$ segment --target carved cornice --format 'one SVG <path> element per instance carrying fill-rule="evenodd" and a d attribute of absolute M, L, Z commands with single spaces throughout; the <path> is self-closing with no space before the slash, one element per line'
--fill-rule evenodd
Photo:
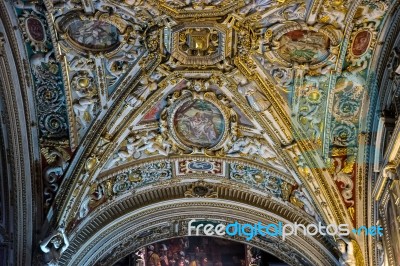
<path fill-rule="evenodd" d="M 276 202 L 272 202 L 267 199 L 262 200 L 251 193 L 247 194 L 232 188 L 223 188 L 217 185 L 211 185 L 218 194 L 219 199 L 212 201 L 204 199 L 203 202 L 189 200 L 185 200 L 184 203 L 176 197 L 183 194 L 188 189 L 187 185 L 177 185 L 175 187 L 165 186 L 142 191 L 134 196 L 122 198 L 120 202 L 115 201 L 95 214 L 92 214 L 90 221 L 78 226 L 71 234 L 71 249 L 68 249 L 61 260 L 63 265 L 68 265 L 67 261 L 71 258 L 70 254 L 75 254 L 74 263 L 82 262 L 81 259 L 88 259 L 90 255 L 93 261 L 93 256 L 97 257 L 92 263 L 99 260 L 106 255 L 103 251 L 96 252 L 99 255 L 86 253 L 99 244 L 96 244 L 105 237 L 113 235 L 117 237 L 128 234 L 121 231 L 116 235 L 110 231 L 129 227 L 132 229 L 141 222 L 136 219 L 139 217 L 148 224 L 153 222 L 160 223 L 164 223 L 169 220 L 180 221 L 182 215 L 185 215 L 185 209 L 190 212 L 189 217 L 211 217 L 219 213 L 217 220 L 225 220 L 223 212 L 226 211 L 229 213 L 230 221 L 236 220 L 241 221 L 261 221 L 277 223 L 282 218 L 276 219 L 272 212 L 286 220 L 293 222 L 308 224 L 303 216 L 292 213 L 287 213 L 287 207 L 277 207 L 282 204 Z M 319 244 L 313 240 L 311 242 L 304 237 L 299 236 L 319 251 L 315 255 L 319 257 L 325 252 L 323 246 L 330 250 L 331 247 L 329 243 L 317 236 Z M 247 199 L 252 203 L 253 207 L 239 203 L 232 206 L 229 200 L 233 200 L 233 197 L 239 197 L 243 199 Z M 77 237 L 84 235 L 91 239 L 90 241 Z M 116 241 L 110 240 L 106 241 L 115 247 Z M 201 210 L 202 206 L 208 210 L 206 214 Z M 296 248 L 299 252 L 303 247 L 297 246 Z M 104 226 L 105 231 L 97 229 Z M 82 246 L 84 242 L 92 244 Z M 157 201 L 154 197 L 161 197 Z M 111 250 L 111 247 L 107 247 L 106 250 Z M 169 218 L 162 216 L 167 214 Z M 128 226 L 131 222 L 135 223 Z M 140 226 L 142 230 L 146 229 Z M 168 191 L 168 193 L 160 191 Z M 176 212 L 180 213 L 178 216 Z"/>
<path fill-rule="evenodd" d="M 226 3 L 218 5 L 211 9 L 197 9 L 191 8 L 193 9 L 185 9 L 181 7 L 176 8 L 168 3 L 168 2 L 172 3 L 174 1 L 164 1 L 152 0 L 152 2 L 159 7 L 162 11 L 171 16 L 178 19 L 191 19 L 194 17 L 198 19 L 205 18 L 218 18 L 228 14 L 234 10 L 239 8 L 245 5 L 245 1 L 241 0 L 237 1 L 221 1 Z"/>
<path fill-rule="evenodd" d="M 215 157 L 210 157 L 198 155 L 188 155 L 184 156 L 178 155 L 173 155 L 166 158 L 162 157 L 155 158 L 153 157 L 141 160 L 136 160 L 132 162 L 125 164 L 100 173 L 96 180 L 100 181 L 124 172 L 129 170 L 133 168 L 147 163 L 156 162 L 175 162 L 185 160 L 195 160 L 206 161 L 211 160 L 219 162 L 236 163 L 267 171 L 273 173 L 278 176 L 290 183 L 295 183 L 295 181 L 291 175 L 284 173 L 280 172 L 273 168 L 260 163 L 243 158 Z"/>

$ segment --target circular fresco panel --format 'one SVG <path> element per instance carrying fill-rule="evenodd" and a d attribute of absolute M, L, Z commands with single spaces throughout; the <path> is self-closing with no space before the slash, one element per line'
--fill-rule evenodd
<path fill-rule="evenodd" d="M 225 128 L 225 123 L 223 115 L 219 109 L 213 103 L 203 100 L 190 100 L 184 102 L 176 111 L 173 118 L 175 133 L 180 141 L 187 146 L 192 146 L 206 148 L 210 148 L 218 144 L 224 134 Z"/>
<path fill-rule="evenodd" d="M 86 21 L 76 20 L 69 26 L 68 30 L 68 34 L 71 39 L 79 46 L 91 50 L 109 50 L 115 48 L 119 43 L 119 33 L 118 29 L 114 26 L 106 22 L 96 20 L 92 20 Z"/>

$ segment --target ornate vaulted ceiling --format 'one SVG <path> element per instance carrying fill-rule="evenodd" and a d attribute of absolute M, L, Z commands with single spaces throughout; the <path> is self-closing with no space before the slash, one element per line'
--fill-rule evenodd
<path fill-rule="evenodd" d="M 142 1 L 87 0 L 51 1 L 19 1 L 0 3 L 10 23 L 19 34 L 15 41 L 23 58 L 16 62 L 16 68 L 30 69 L 30 73 L 19 73 L 30 90 L 25 100 L 32 122 L 26 122 L 36 136 L 36 166 L 32 171 L 38 173 L 38 205 L 43 211 L 44 225 L 39 239 L 43 239 L 59 228 L 64 228 L 70 244 L 59 260 L 60 265 L 110 264 L 140 246 L 159 239 L 185 234 L 185 221 L 194 217 L 218 220 L 265 221 L 300 221 L 304 223 L 347 224 L 357 227 L 366 223 L 367 185 L 367 167 L 371 125 L 372 101 L 376 96 L 377 82 L 375 70 L 382 40 L 397 4 L 393 1 L 368 1 L 204 0 L 186 1 L 182 0 Z M 334 239 L 322 236 L 293 239 L 285 243 L 262 239 L 253 244 L 273 253 L 291 265 L 334 265 L 338 263 Z M 357 266 L 368 260 L 366 237 L 352 235 L 358 248 Z"/>

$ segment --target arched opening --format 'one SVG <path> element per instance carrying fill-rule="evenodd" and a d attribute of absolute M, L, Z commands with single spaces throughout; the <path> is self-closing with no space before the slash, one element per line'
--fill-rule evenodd
<path fill-rule="evenodd" d="M 176 192 L 175 198 L 159 200 L 157 196 L 167 195 L 168 187 L 154 189 L 128 196 L 105 206 L 99 211 L 92 213 L 72 231 L 69 248 L 65 252 L 59 261 L 64 265 L 110 265 L 127 256 L 139 248 L 154 243 L 172 238 L 189 236 L 189 222 L 193 220 L 200 222 L 218 224 L 238 223 L 243 224 L 278 224 L 297 223 L 307 225 L 312 221 L 304 215 L 283 207 L 279 202 L 270 199 L 255 205 L 256 197 L 250 193 L 243 193 L 227 187 L 225 196 L 222 192 L 218 198 L 185 198 L 181 196 L 186 190 L 184 185 L 177 186 L 170 190 Z M 300 234 L 290 236 L 283 240 L 280 236 L 255 236 L 250 239 L 243 235 L 232 236 L 226 235 L 220 237 L 229 240 L 234 240 L 243 244 L 250 245 L 274 255 L 289 265 L 336 265 L 335 255 L 330 252 L 333 248 L 331 239 L 318 235 L 313 236 Z M 145 206 L 140 206 L 140 199 L 147 199 L 150 203 Z M 251 206 L 244 199 L 254 202 Z M 198 235 L 206 235 L 201 230 Z M 191 235 L 196 231 L 191 231 Z"/>
<path fill-rule="evenodd" d="M 188 237 L 174 238 L 154 243 L 145 247 L 142 247 L 115 263 L 114 266 L 146 266 L 150 265 L 173 266 L 243 266 L 247 265 L 258 266 L 287 266 L 289 265 L 271 254 L 252 246 L 230 240 L 215 237 L 201 236 L 190 236 Z"/>

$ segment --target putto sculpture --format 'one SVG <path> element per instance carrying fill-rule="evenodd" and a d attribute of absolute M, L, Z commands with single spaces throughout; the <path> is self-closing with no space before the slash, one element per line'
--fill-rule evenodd
<path fill-rule="evenodd" d="M 43 240 L 40 244 L 40 248 L 45 255 L 45 261 L 47 266 L 54 266 L 58 265 L 59 260 L 61 256 L 69 246 L 69 242 L 65 232 L 65 228 L 64 227 L 60 227 L 59 229 Z"/>

